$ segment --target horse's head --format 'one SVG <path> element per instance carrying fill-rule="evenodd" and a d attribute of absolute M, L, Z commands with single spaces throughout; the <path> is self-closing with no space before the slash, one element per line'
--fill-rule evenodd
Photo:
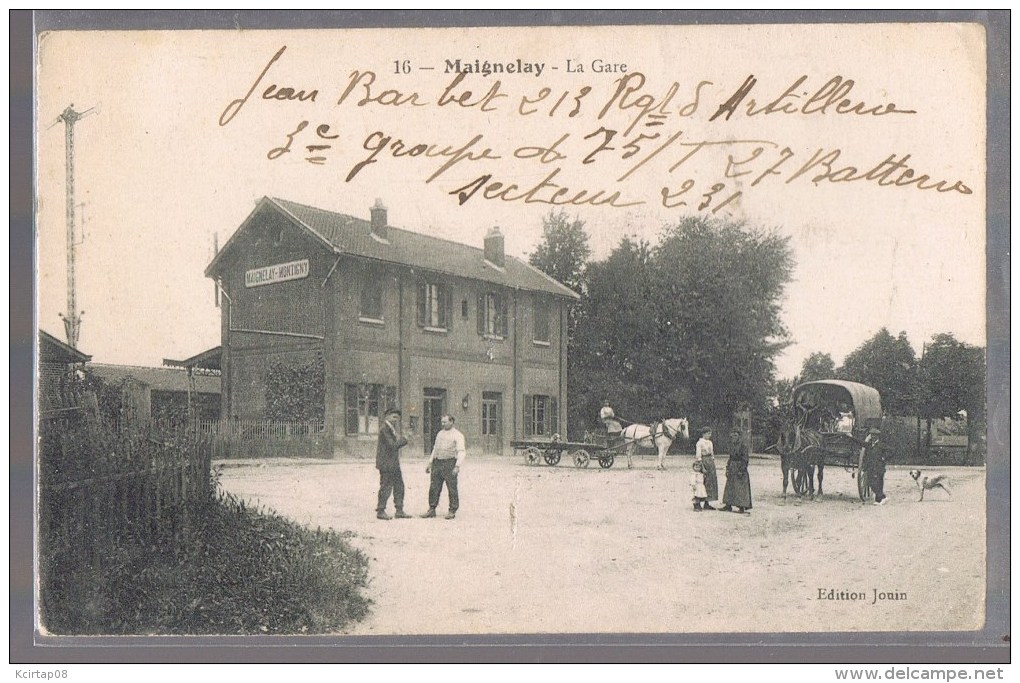
<path fill-rule="evenodd" d="M 670 431 L 676 434 L 675 438 L 682 438 L 685 440 L 689 440 L 689 422 L 687 418 L 674 418 L 663 421 Z"/>
<path fill-rule="evenodd" d="M 779 431 L 779 438 L 776 446 L 780 454 L 784 455 L 790 453 L 794 450 L 800 425 L 794 420 L 784 420 Z"/>

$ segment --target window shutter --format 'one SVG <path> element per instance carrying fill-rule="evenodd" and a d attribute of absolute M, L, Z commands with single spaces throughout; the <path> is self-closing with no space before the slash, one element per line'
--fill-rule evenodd
<path fill-rule="evenodd" d="M 358 434 L 358 390 L 357 385 L 351 384 L 346 384 L 345 399 L 346 425 L 345 430 L 347 434 Z"/>
<path fill-rule="evenodd" d="M 508 336 L 508 297 L 504 294 L 499 296 L 499 304 L 500 308 L 499 315 L 499 332 L 501 336 L 506 337 Z"/>
<path fill-rule="evenodd" d="M 428 322 L 427 291 L 427 285 L 424 281 L 418 282 L 417 315 L 417 324 L 420 326 L 426 326 Z"/>
<path fill-rule="evenodd" d="M 367 277 L 362 281 L 360 304 L 360 316 L 376 319 L 383 319 L 383 314 L 382 300 L 383 298 L 383 288 L 381 282 Z"/>
<path fill-rule="evenodd" d="M 530 395 L 525 395 L 524 424 L 525 437 L 529 437 L 534 435 L 534 398 Z"/>
<path fill-rule="evenodd" d="M 484 293 L 479 293 L 477 297 L 477 308 L 476 312 L 477 316 L 477 332 L 480 336 L 485 334 L 485 297 Z"/>
<path fill-rule="evenodd" d="M 545 302 L 536 296 L 534 299 L 534 340 L 547 342 L 551 341 L 550 336 L 550 312 Z"/>
<path fill-rule="evenodd" d="M 550 397 L 549 402 L 549 407 L 550 415 L 548 420 L 551 427 L 551 433 L 559 433 L 558 412 L 558 402 L 556 397 Z"/>
<path fill-rule="evenodd" d="M 452 330 L 453 323 L 452 302 L 452 295 L 451 288 L 447 286 L 441 287 L 442 307 L 444 318 L 442 326 L 449 330 Z"/>

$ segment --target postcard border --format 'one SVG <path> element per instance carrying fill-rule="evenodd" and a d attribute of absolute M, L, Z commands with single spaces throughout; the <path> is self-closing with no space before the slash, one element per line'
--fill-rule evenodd
<path fill-rule="evenodd" d="M 812 662 L 1009 663 L 1010 414 L 1009 357 L 1009 114 L 1009 11 L 594 11 L 377 11 L 160 11 L 10 11 L 11 80 L 10 147 L 11 418 L 10 503 L 10 663 L 156 663 L 169 662 L 224 663 L 427 662 L 800 662 L 809 657 Z M 33 358 L 36 325 L 34 317 L 34 54 L 37 35 L 46 30 L 369 28 L 448 26 L 765 24 L 790 23 L 890 23 L 894 22 L 966 22 L 984 25 L 987 37 L 987 308 L 988 412 L 986 624 L 984 630 L 969 632 L 816 633 L 802 634 L 610 634 L 304 638 L 274 637 L 193 637 L 117 638 L 37 638 L 34 627 L 32 542 Z"/>

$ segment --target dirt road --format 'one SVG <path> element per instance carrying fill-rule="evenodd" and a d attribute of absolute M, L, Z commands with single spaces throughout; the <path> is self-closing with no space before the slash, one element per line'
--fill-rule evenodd
<path fill-rule="evenodd" d="M 890 468 L 886 478 L 887 505 L 860 504 L 855 481 L 843 468 L 827 467 L 823 500 L 782 499 L 778 462 L 753 458 L 750 470 L 755 504 L 751 516 L 690 510 L 689 457 L 670 458 L 667 472 L 655 471 L 653 457 L 638 459 L 632 471 L 619 462 L 611 469 L 576 469 L 565 460 L 557 467 L 525 465 L 522 459 L 477 458 L 466 463 L 460 477 L 461 509 L 456 520 L 416 518 L 427 508 L 428 475 L 420 458 L 403 458 L 409 520 L 377 521 L 374 509 L 378 478 L 373 461 L 220 462 L 223 489 L 264 505 L 302 524 L 353 531 L 352 542 L 370 556 L 372 613 L 350 633 L 368 635 L 412 634 L 753 632 L 935 630 L 974 630 L 983 625 L 985 572 L 985 469 L 947 468 L 955 484 L 951 500 L 939 490 L 920 503 L 906 468 Z M 726 461 L 718 459 L 721 489 Z"/>

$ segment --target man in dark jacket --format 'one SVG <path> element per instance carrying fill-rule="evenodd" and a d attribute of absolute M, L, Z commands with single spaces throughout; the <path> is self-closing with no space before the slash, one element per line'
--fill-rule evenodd
<path fill-rule="evenodd" d="M 886 455 L 879 443 L 881 434 L 877 428 L 871 428 L 865 439 L 866 447 L 863 464 L 869 480 L 869 485 L 874 494 L 874 505 L 884 505 L 887 498 L 884 492 L 884 479 L 886 468 Z"/>
<path fill-rule="evenodd" d="M 403 506 L 405 489 L 399 459 L 399 449 L 409 443 L 399 433 L 401 411 L 391 408 L 385 413 L 383 422 L 380 426 L 377 447 L 377 468 L 380 473 L 380 487 L 378 495 L 377 518 L 381 520 L 390 520 L 391 518 L 385 511 L 392 491 L 396 508 L 396 518 L 402 519 L 411 517 L 404 512 Z"/>

